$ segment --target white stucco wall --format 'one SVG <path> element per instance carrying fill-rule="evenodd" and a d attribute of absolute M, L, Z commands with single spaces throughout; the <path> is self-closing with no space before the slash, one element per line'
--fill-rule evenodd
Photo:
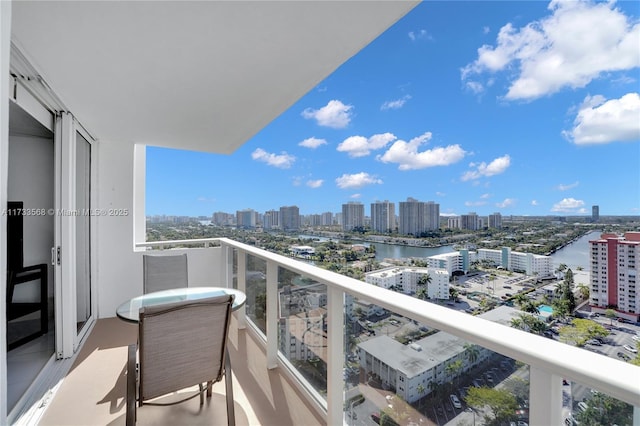
<path fill-rule="evenodd" d="M 112 142 L 98 143 L 98 153 L 97 201 L 99 209 L 129 209 L 129 215 L 116 217 L 102 216 L 97 219 L 95 234 L 97 252 L 93 256 L 98 268 L 96 278 L 99 318 L 114 317 L 116 308 L 124 301 L 142 293 L 142 255 L 149 252 L 135 246 L 136 242 L 144 242 L 144 203 L 144 179 L 145 174 L 139 163 L 134 167 L 136 150 L 133 144 Z M 158 255 L 186 252 L 188 256 L 189 286 L 222 286 L 221 254 L 222 250 L 216 247 L 158 251 L 153 252 Z"/>

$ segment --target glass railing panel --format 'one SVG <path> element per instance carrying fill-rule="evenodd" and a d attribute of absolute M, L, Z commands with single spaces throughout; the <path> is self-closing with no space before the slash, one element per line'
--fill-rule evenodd
<path fill-rule="evenodd" d="M 246 305 L 246 315 L 262 332 L 266 334 L 266 287 L 267 283 L 266 274 L 266 261 L 257 257 L 250 255 L 246 255 L 246 294 L 247 298 Z"/>
<path fill-rule="evenodd" d="M 322 396 L 326 398 L 327 386 L 327 291 L 326 286 L 280 266 L 278 272 L 278 347 L 280 352 L 306 381 L 312 389 Z"/>
<path fill-rule="evenodd" d="M 633 425 L 633 419 L 634 407 L 630 404 L 624 402 L 604 393 L 575 382 L 563 380 L 563 414 L 564 424 L 568 426 L 579 425 L 591 426 L 600 425 Z"/>
<path fill-rule="evenodd" d="M 384 309 L 355 300 L 352 304 L 352 315 L 347 315 L 346 339 L 356 344 L 346 347 L 344 420 L 349 424 L 381 424 L 420 425 L 424 424 L 451 425 L 494 424 L 529 423 L 529 366 L 444 332 L 432 328 Z"/>

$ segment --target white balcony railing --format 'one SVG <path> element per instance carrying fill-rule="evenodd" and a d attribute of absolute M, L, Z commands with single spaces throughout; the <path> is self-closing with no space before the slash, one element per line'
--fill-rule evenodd
<path fill-rule="evenodd" d="M 264 336 L 269 369 L 288 364 L 278 353 L 278 320 L 277 315 L 278 267 L 283 268 L 325 285 L 327 289 L 327 383 L 326 402 L 317 393 L 309 389 L 310 401 L 326 411 L 327 425 L 343 424 L 344 384 L 342 373 L 344 362 L 344 295 L 348 294 L 375 304 L 395 313 L 529 365 L 530 394 L 529 401 L 529 422 L 533 425 L 564 425 L 562 409 L 562 384 L 564 379 L 576 382 L 634 406 L 633 424 L 640 425 L 640 368 L 615 359 L 519 330 L 375 286 L 293 259 L 225 238 L 140 243 L 137 247 L 164 248 L 198 244 L 202 246 L 220 246 L 213 249 L 219 252 L 221 277 L 232 287 L 235 265 L 237 286 L 241 290 L 246 290 L 247 255 L 266 261 L 266 332 Z M 241 327 L 246 324 L 243 310 L 238 321 Z M 234 266 L 234 250 L 237 260 Z"/>

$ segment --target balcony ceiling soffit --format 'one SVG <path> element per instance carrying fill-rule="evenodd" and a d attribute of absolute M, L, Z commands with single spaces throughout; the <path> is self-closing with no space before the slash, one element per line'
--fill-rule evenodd
<path fill-rule="evenodd" d="M 220 153 L 231 153 L 297 101 L 301 97 L 415 6 L 416 1 L 286 2 L 259 1 L 255 2 L 178 1 L 74 2 L 64 1 L 12 2 L 12 38 L 60 98 L 88 130 L 101 140 L 128 142 Z"/>

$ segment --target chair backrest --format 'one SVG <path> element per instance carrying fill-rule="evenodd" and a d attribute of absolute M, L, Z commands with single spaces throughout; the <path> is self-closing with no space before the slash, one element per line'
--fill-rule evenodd
<path fill-rule="evenodd" d="M 165 256 L 155 255 L 143 255 L 143 293 L 165 290 L 173 288 L 188 287 L 188 266 L 186 253 L 178 255 L 169 255 Z"/>
<path fill-rule="evenodd" d="M 140 371 L 139 394 L 140 400 L 144 401 L 208 381 L 217 382 L 223 377 L 228 332 L 233 299 L 232 294 L 193 301 L 186 301 L 142 308 L 140 312 L 139 327 L 139 359 Z"/>

